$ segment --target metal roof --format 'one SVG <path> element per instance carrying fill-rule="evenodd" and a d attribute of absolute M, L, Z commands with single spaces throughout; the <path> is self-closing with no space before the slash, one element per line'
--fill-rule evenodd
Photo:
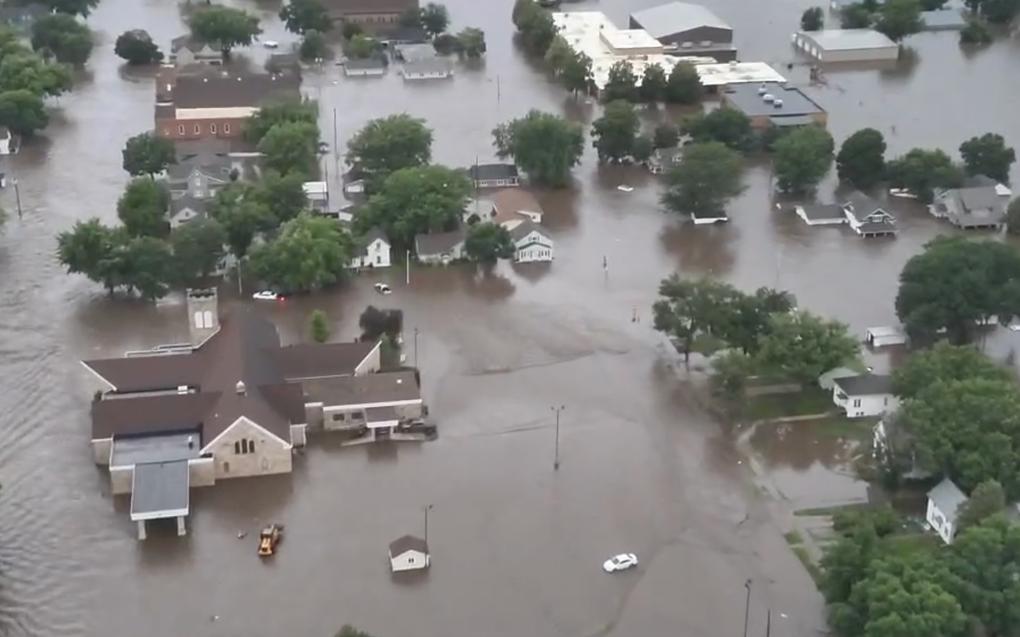
<path fill-rule="evenodd" d="M 700 5 L 682 2 L 672 2 L 639 11 L 631 14 L 631 18 L 640 25 L 653 37 L 658 39 L 693 29 L 703 27 L 732 30 L 731 26 L 725 22 L 708 9 Z"/>
<path fill-rule="evenodd" d="M 133 471 L 133 479 L 130 514 L 133 521 L 183 516 L 188 514 L 190 506 L 189 499 L 190 478 L 188 459 L 179 461 L 144 464 L 136 465 Z"/>
<path fill-rule="evenodd" d="M 739 110 L 749 117 L 766 116 L 785 119 L 789 116 L 800 115 L 809 116 L 826 112 L 820 106 L 799 89 L 782 84 L 769 82 L 758 84 L 744 83 L 728 87 L 722 95 L 728 105 Z M 799 123 L 811 123 L 810 119 Z"/>
<path fill-rule="evenodd" d="M 810 32 L 804 32 L 799 35 L 804 38 L 814 42 L 818 48 L 828 51 L 873 49 L 895 47 L 896 43 L 883 34 L 871 29 L 838 29 Z"/>

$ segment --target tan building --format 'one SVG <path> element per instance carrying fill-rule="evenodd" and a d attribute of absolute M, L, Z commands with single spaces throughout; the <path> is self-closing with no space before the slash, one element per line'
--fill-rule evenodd
<path fill-rule="evenodd" d="M 238 308 L 219 322 L 215 291 L 188 291 L 188 311 L 192 344 L 164 345 L 151 350 L 127 353 L 123 358 L 93 360 L 82 363 L 103 383 L 92 402 L 92 447 L 95 463 L 109 467 L 113 493 L 131 495 L 131 516 L 139 525 L 139 536 L 144 539 L 146 520 L 176 517 L 183 535 L 190 487 L 213 485 L 217 480 L 291 472 L 293 449 L 305 445 L 309 409 L 321 415 L 323 402 L 339 410 L 350 393 L 316 397 L 317 406 L 307 404 L 305 385 L 370 374 L 377 385 L 385 385 L 387 376 L 418 392 L 416 377 L 376 373 L 381 365 L 379 343 L 342 343 L 282 345 L 275 326 L 253 308 Z"/>
<path fill-rule="evenodd" d="M 293 73 L 271 74 L 242 74 L 208 70 L 191 73 L 176 73 L 165 69 L 157 77 L 155 117 L 155 130 L 159 136 L 180 140 L 192 140 L 213 138 L 228 139 L 242 137 L 245 122 L 263 105 L 274 102 L 300 99 L 300 77 Z"/>
<path fill-rule="evenodd" d="M 419 0 L 321 0 L 335 22 L 344 23 L 356 23 L 371 30 L 390 30 L 397 26 L 402 15 L 409 10 L 419 8 Z"/>

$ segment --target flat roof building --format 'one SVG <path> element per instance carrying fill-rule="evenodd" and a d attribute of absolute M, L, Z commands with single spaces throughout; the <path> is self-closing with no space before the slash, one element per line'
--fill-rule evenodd
<path fill-rule="evenodd" d="M 702 5 L 680 2 L 670 2 L 632 13 L 629 24 L 632 29 L 643 29 L 653 38 L 665 45 L 668 51 L 694 55 L 707 55 L 724 62 L 736 59 L 736 50 L 733 44 L 733 31 L 731 26 Z"/>
<path fill-rule="evenodd" d="M 885 35 L 871 29 L 838 29 L 809 32 L 800 32 L 793 35 L 793 45 L 807 55 L 823 63 L 893 61 L 899 58 L 899 46 Z"/>
<path fill-rule="evenodd" d="M 730 62 L 728 63 L 697 64 L 695 68 L 704 87 L 710 90 L 732 85 L 754 83 L 778 83 L 783 84 L 787 82 L 786 78 L 766 63 L 758 62 Z"/>
<path fill-rule="evenodd" d="M 720 94 L 723 105 L 741 111 L 751 119 L 753 128 L 760 130 L 776 126 L 784 127 L 814 124 L 825 126 L 827 119 L 827 112 L 799 89 L 776 83 L 762 83 L 757 85 L 751 84 L 738 84 L 729 87 Z"/>

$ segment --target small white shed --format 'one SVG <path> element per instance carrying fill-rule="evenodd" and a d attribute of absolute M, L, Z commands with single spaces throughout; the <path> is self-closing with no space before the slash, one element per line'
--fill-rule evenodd
<path fill-rule="evenodd" d="M 876 348 L 880 348 L 890 346 L 905 345 L 908 341 L 908 337 L 905 331 L 901 327 L 893 326 L 882 326 L 867 328 L 865 334 L 865 342 L 869 347 Z"/>
<path fill-rule="evenodd" d="M 410 535 L 406 535 L 389 544 L 389 556 L 392 572 L 397 572 L 426 569 L 430 566 L 430 557 L 427 542 L 420 538 Z"/>

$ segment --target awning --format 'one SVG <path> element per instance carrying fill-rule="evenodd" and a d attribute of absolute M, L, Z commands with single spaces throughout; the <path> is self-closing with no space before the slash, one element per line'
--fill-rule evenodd
<path fill-rule="evenodd" d="M 137 464 L 134 468 L 130 515 L 133 521 L 180 517 L 188 515 L 190 506 L 189 495 L 190 483 L 189 464 L 186 459 L 172 462 Z"/>

